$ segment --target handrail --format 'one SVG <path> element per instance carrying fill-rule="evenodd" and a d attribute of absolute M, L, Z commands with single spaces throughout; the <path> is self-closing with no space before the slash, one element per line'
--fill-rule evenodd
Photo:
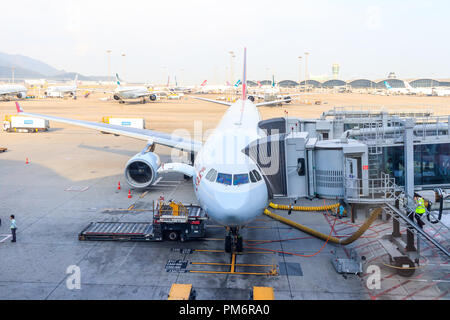
<path fill-rule="evenodd" d="M 394 206 L 386 202 L 386 206 L 392 211 L 400 217 L 406 223 L 414 228 L 416 232 L 429 241 L 436 247 L 441 251 L 448 257 L 450 257 L 450 253 L 447 248 L 446 248 L 434 239 L 434 238 L 435 237 L 430 235 L 421 228 L 412 220 L 407 216 L 402 213 L 401 210 L 398 209 Z M 449 229 L 448 227 L 443 224 L 442 224 L 445 228 Z"/>

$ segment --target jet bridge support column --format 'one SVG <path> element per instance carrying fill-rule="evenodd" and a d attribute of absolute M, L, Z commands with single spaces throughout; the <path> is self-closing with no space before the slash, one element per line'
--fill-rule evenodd
<path fill-rule="evenodd" d="M 393 220 L 392 218 L 393 224 L 393 228 L 392 237 L 395 238 L 399 238 L 401 237 L 400 228 L 400 224 L 399 220 L 394 218 Z M 395 202 L 395 207 L 398 209 L 400 209 L 400 204 L 398 198 Z"/>
<path fill-rule="evenodd" d="M 414 136 L 413 138 L 414 120 L 410 118 L 405 120 L 404 125 L 404 153 L 405 175 L 405 193 L 407 197 L 407 207 L 413 209 L 415 205 L 413 202 L 414 194 Z M 407 240 L 406 251 L 416 251 L 414 244 L 414 234 L 407 228 Z M 411 215 L 411 220 L 415 219 Z"/>

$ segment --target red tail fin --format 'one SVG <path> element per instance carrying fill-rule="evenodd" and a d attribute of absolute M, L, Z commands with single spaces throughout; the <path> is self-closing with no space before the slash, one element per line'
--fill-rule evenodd
<path fill-rule="evenodd" d="M 17 111 L 19 113 L 24 112 L 22 108 L 21 107 L 18 102 L 15 102 Z"/>
<path fill-rule="evenodd" d="M 207 82 L 207 80 L 204 80 L 201 85 L 201 86 L 205 86 Z"/>
<path fill-rule="evenodd" d="M 247 98 L 247 89 L 246 72 L 246 47 L 244 47 L 244 55 L 243 72 L 243 77 L 242 86 L 243 84 L 242 91 L 242 101 L 243 99 L 244 103 Z"/>

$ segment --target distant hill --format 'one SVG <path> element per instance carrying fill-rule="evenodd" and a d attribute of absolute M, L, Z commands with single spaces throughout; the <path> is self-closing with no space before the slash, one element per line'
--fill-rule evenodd
<path fill-rule="evenodd" d="M 62 72 L 61 71 L 45 63 L 38 60 L 21 55 L 13 55 L 2 53 L 0 53 L 0 66 L 7 67 L 11 68 L 12 66 L 19 67 L 24 70 L 28 70 L 32 72 L 48 76 L 52 76 Z"/>
<path fill-rule="evenodd" d="M 12 67 L 15 67 L 14 74 L 15 79 L 38 79 L 61 80 L 59 81 L 74 79 L 76 72 L 67 72 L 63 70 L 59 70 L 41 61 L 22 55 L 13 55 L 0 52 L 0 79 L 10 79 L 12 76 Z M 85 76 L 78 73 L 78 79 L 82 81 L 105 81 L 109 78 L 105 76 Z"/>

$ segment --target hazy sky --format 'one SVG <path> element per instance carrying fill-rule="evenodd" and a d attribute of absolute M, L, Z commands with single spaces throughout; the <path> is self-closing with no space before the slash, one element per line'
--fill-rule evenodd
<path fill-rule="evenodd" d="M 106 75 L 108 69 L 106 49 L 111 49 L 112 71 L 131 81 L 164 82 L 169 74 L 177 77 L 179 84 L 195 84 L 207 78 L 210 83 L 227 81 L 230 70 L 230 49 L 236 53 L 234 72 L 235 79 L 241 77 L 243 46 L 248 49 L 248 79 L 261 79 L 274 74 L 277 80 L 299 78 L 299 56 L 310 51 L 308 64 L 311 75 L 331 75 L 331 64 L 339 62 L 343 80 L 358 77 L 383 78 L 391 71 L 404 78 L 421 77 L 450 78 L 450 1 L 382 0 L 373 1 L 341 0 L 287 1 L 201 0 L 145 1 L 125 0 L 25 1 L 3 1 L 0 21 L 1 51 L 12 54 L 21 54 L 39 59 L 57 68 L 89 75 Z M 304 79 L 304 60 L 301 67 Z"/>

